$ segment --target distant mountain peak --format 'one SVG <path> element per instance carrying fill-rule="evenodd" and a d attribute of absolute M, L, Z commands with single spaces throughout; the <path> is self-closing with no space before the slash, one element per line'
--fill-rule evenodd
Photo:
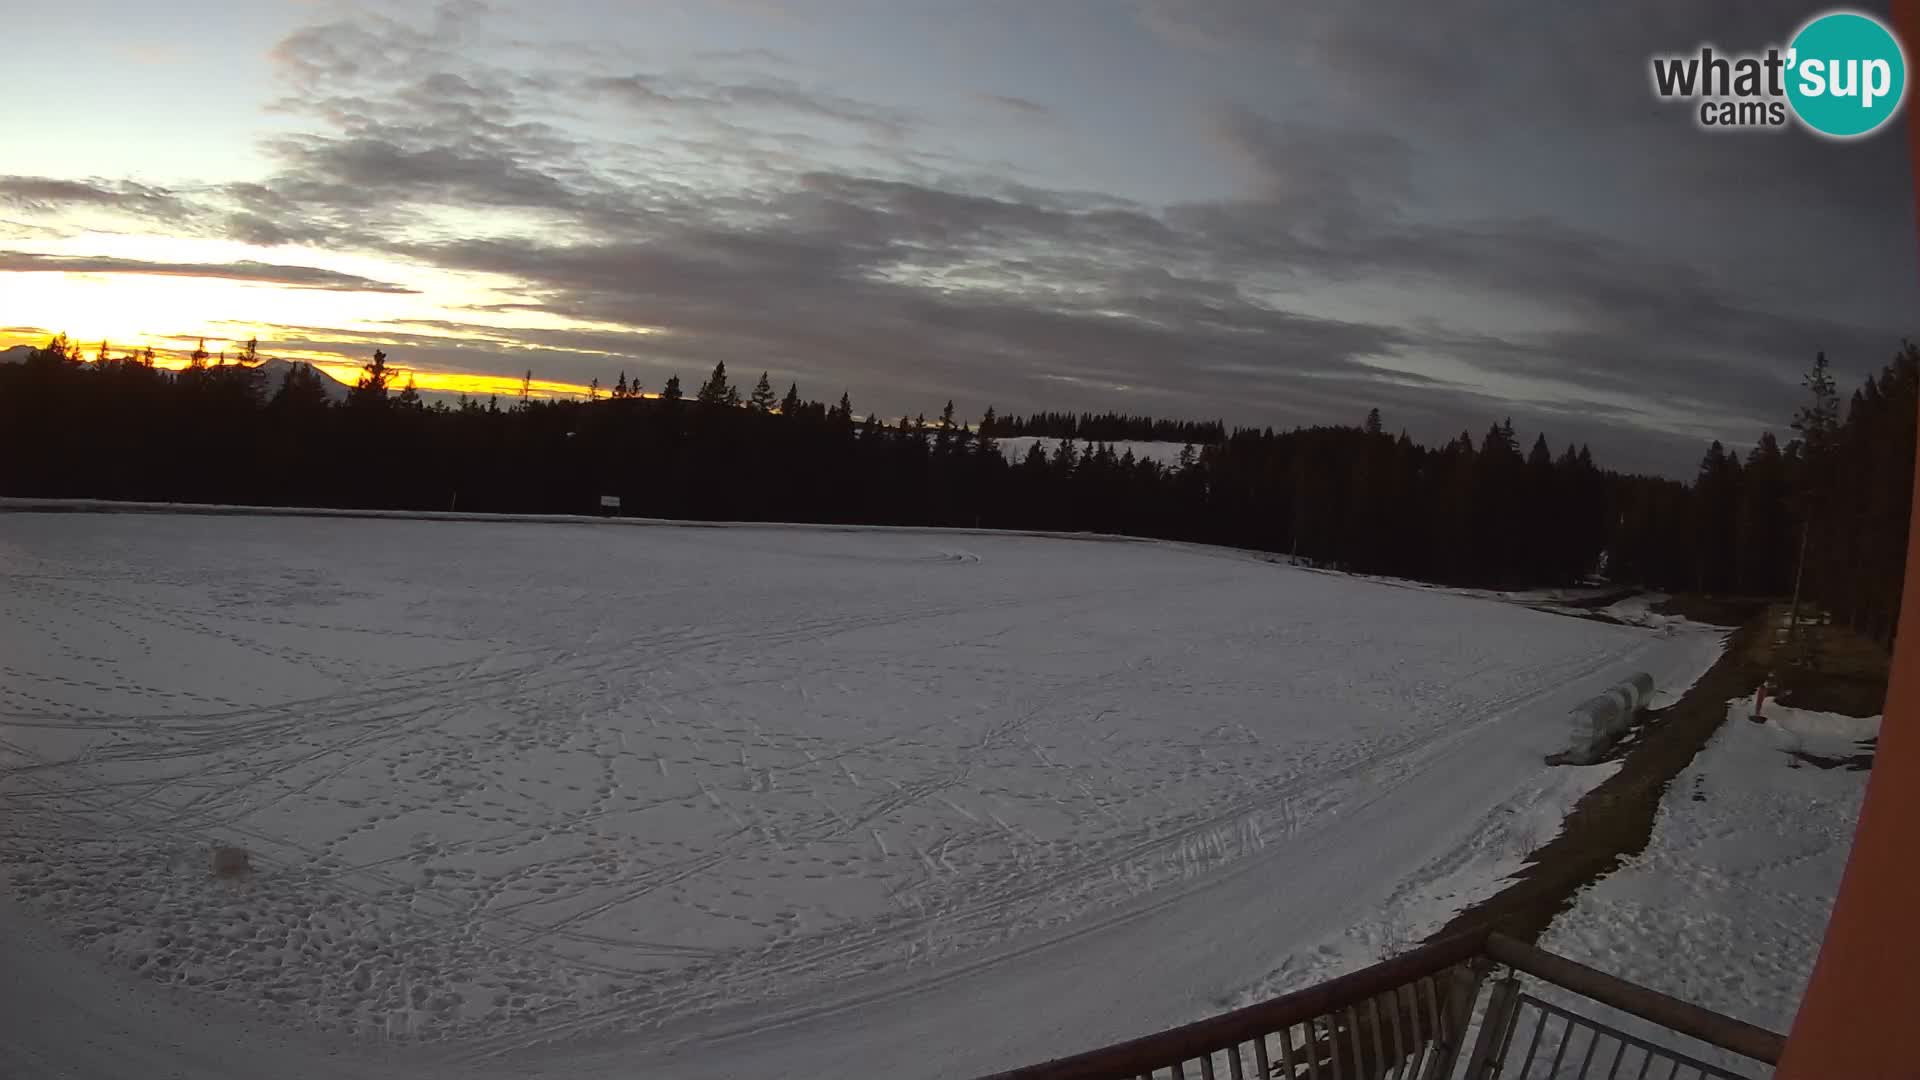
<path fill-rule="evenodd" d="M 264 393 L 270 398 L 277 391 L 292 370 L 297 366 L 309 368 L 318 376 L 327 398 L 331 401 L 344 401 L 348 395 L 349 387 L 322 370 L 305 361 L 274 357 L 265 359 L 256 364 L 254 369 L 265 376 Z"/>
<path fill-rule="evenodd" d="M 351 387 L 306 361 L 274 357 L 260 360 L 252 369 L 264 375 L 263 392 L 268 398 L 276 393 L 288 375 L 296 366 L 310 368 L 317 376 L 328 400 L 338 402 L 345 401 Z M 37 346 L 22 344 L 0 350 L 0 364 L 24 363 L 37 350 Z"/>

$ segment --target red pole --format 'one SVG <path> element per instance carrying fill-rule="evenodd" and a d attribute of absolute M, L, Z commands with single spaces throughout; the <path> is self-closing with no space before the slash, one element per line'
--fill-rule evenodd
<path fill-rule="evenodd" d="M 1920 861 L 1912 857 L 1920 847 L 1920 467 L 1917 463 L 1900 623 L 1895 641 L 1881 736 L 1848 863 L 1817 962 L 1776 1075 L 1779 1080 L 1830 1080 L 1843 1077 L 1909 1077 L 1920 1075 L 1920 1059 L 1915 1056 L 1914 1025 L 1920 1014 Z M 1894 19 L 1911 61 L 1920 51 L 1920 0 L 1895 0 Z M 1903 116 L 1914 166 L 1916 210 L 1920 210 L 1920 126 L 1910 100 Z"/>

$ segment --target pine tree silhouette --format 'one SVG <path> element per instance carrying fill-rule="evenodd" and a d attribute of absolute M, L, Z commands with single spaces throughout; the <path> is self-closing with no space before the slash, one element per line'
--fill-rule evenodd
<path fill-rule="evenodd" d="M 325 409 L 329 403 L 320 374 L 307 362 L 295 361 L 290 364 L 281 383 L 271 398 L 270 407 L 278 412 L 301 412 L 311 414 Z"/>
<path fill-rule="evenodd" d="M 738 392 L 728 380 L 724 361 L 716 364 L 708 380 L 701 386 L 696 395 L 696 402 L 703 406 L 714 408 L 736 404 L 739 399 Z"/>
<path fill-rule="evenodd" d="M 996 425 L 996 419 L 993 407 L 989 406 L 984 414 L 974 437 L 974 449 L 977 455 L 984 457 L 999 458 L 1001 453 L 998 442 L 993 433 Z"/>
<path fill-rule="evenodd" d="M 776 398 L 769 381 L 768 373 L 763 372 L 751 393 L 748 405 L 751 410 L 762 415 L 771 413 L 776 403 Z"/>
<path fill-rule="evenodd" d="M 371 360 L 362 366 L 362 373 L 356 385 L 349 391 L 347 403 L 354 408 L 380 408 L 387 404 L 391 372 L 386 363 L 387 353 L 376 349 Z"/>

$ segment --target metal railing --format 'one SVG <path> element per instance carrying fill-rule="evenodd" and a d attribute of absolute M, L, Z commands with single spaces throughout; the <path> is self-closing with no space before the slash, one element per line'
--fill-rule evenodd
<path fill-rule="evenodd" d="M 1624 1077 L 1633 1080 L 1748 1080 L 1743 1076 L 1601 1023 L 1522 992 L 1513 991 L 1502 1010 L 1505 1023 L 1491 1023 L 1482 1029 L 1491 1033 L 1493 1050 L 1489 1057 L 1469 1069 L 1468 1076 L 1571 1078 L 1581 1080 L 1598 1075 L 1610 1080 Z M 1561 1023 L 1558 1031 L 1548 1035 L 1555 1019 Z"/>
<path fill-rule="evenodd" d="M 1256 1005 L 1135 1040 L 1000 1074 L 990 1080 L 1115 1080 L 1133 1078 L 1184 1080 L 1537 1080 L 1602 1077 L 1612 1080 L 1685 1080 L 1726 1077 L 1743 1080 L 1742 1075 L 1657 1041 L 1611 1026 L 1526 990 L 1523 975 L 1649 1022 L 1665 1040 L 1692 1039 L 1767 1067 L 1777 1062 L 1785 1041 L 1778 1035 L 1647 989 L 1500 935 L 1480 933 L 1445 939 L 1351 974 Z"/>

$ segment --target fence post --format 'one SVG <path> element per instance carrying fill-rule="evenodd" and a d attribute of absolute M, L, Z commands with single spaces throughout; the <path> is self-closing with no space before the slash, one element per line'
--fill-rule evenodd
<path fill-rule="evenodd" d="M 1445 1040 L 1440 1053 L 1434 1058 L 1426 1072 L 1425 1080 L 1447 1080 L 1452 1076 L 1461 1052 L 1482 981 L 1490 967 L 1490 962 L 1481 956 L 1455 967 L 1450 976 L 1447 1006 L 1446 1029 L 1435 1035 Z"/>
<path fill-rule="evenodd" d="M 1501 1063 L 1496 1056 L 1500 1053 L 1518 996 L 1518 978 L 1509 968 L 1504 976 L 1493 983 L 1488 998 L 1488 1005 L 1467 1068 L 1464 1080 L 1493 1080 L 1497 1075 Z"/>

